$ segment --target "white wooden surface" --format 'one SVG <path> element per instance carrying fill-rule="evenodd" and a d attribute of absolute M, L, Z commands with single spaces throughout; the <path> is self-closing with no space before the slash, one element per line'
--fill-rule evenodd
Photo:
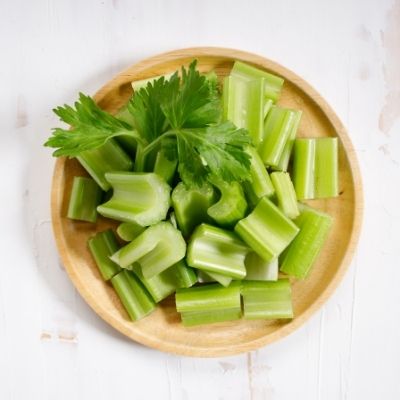
<path fill-rule="evenodd" d="M 145 1 L 0 0 L 0 169 L 1 173 L 0 244 L 0 399 L 111 399 L 230 399 L 308 399 L 400 399 L 400 278 L 398 226 L 400 222 L 400 0 L 230 1 L 195 0 Z M 75 291 L 58 260 L 49 219 L 49 191 L 53 165 L 50 152 L 41 145 L 57 121 L 50 110 L 56 105 L 73 102 L 79 90 L 91 94 L 118 71 L 143 58 L 167 50 L 197 45 L 216 45 L 252 51 L 278 61 L 304 77 L 327 99 L 347 126 L 358 154 L 363 176 L 365 195 L 365 216 L 361 240 L 356 256 L 343 282 L 331 300 L 304 327 L 282 341 L 255 352 L 231 358 L 211 359 L 184 358 L 160 353 L 128 341 L 96 316 Z"/>

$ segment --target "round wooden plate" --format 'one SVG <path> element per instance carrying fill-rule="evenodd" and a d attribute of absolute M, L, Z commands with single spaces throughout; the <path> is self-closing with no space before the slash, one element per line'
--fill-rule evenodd
<path fill-rule="evenodd" d="M 327 241 L 310 275 L 306 280 L 293 282 L 293 302 L 295 318 L 291 321 L 240 321 L 190 328 L 183 327 L 174 306 L 173 296 L 163 301 L 154 313 L 138 322 L 131 322 L 110 285 L 103 282 L 87 248 L 87 239 L 99 231 L 115 225 L 112 221 L 100 218 L 96 224 L 74 222 L 65 217 L 73 176 L 87 174 L 75 159 L 59 158 L 56 163 L 52 187 L 51 200 L 53 228 L 61 258 L 72 281 L 82 296 L 98 315 L 123 334 L 138 342 L 156 349 L 177 354 L 208 357 L 230 355 L 253 350 L 284 337 L 305 322 L 330 296 L 341 280 L 351 259 L 359 235 L 362 212 L 362 193 L 359 169 L 353 147 L 342 124 L 329 106 L 313 88 L 294 73 L 268 59 L 242 51 L 220 48 L 190 48 L 158 55 L 138 63 L 121 73 L 100 89 L 95 98 L 99 105 L 107 111 L 114 112 L 128 100 L 132 93 L 130 82 L 141 79 L 172 72 L 196 58 L 200 70 L 204 72 L 214 70 L 221 77 L 228 74 L 235 60 L 240 60 L 283 77 L 285 81 L 279 105 L 303 110 L 303 115 L 298 136 L 318 137 L 323 136 L 338 136 L 340 144 L 339 155 L 340 196 L 334 199 L 310 201 L 313 206 L 334 216 L 334 224 Z"/>

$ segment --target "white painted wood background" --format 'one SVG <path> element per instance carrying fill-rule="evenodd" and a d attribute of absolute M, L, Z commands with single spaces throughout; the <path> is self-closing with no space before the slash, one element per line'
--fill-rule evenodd
<path fill-rule="evenodd" d="M 0 0 L 0 183 L 0 400 L 105 399 L 205 399 L 209 400 L 262 399 L 286 400 L 293 399 L 400 399 L 400 237 L 398 229 L 400 222 L 400 0 L 231 1 L 203 0 L 142 1 Z M 304 327 L 281 341 L 255 352 L 234 357 L 214 359 L 183 358 L 154 351 L 127 340 L 99 319 L 77 294 L 58 259 L 49 218 L 49 194 L 53 163 L 48 150 L 41 145 L 57 121 L 50 111 L 55 105 L 73 102 L 79 90 L 91 94 L 120 70 L 145 57 L 169 50 L 198 45 L 224 46 L 255 52 L 279 62 L 304 77 L 328 100 L 348 128 L 360 160 L 365 194 L 365 216 L 360 244 L 352 265 L 334 296 Z"/>

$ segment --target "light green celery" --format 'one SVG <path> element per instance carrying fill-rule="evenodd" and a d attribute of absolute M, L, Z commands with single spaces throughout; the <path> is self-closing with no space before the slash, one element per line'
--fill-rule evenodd
<path fill-rule="evenodd" d="M 293 170 L 292 172 L 293 182 L 297 197 L 300 200 L 309 199 L 313 199 L 315 194 L 314 189 L 315 150 L 315 139 L 307 139 L 304 138 L 300 139 L 296 139 L 294 144 L 293 155 Z"/>
<path fill-rule="evenodd" d="M 123 268 L 132 269 L 131 264 L 138 262 L 141 266 L 143 275 L 146 279 L 155 276 L 173 265 L 185 257 L 186 249 L 186 244 L 180 231 L 175 228 L 168 222 L 162 222 L 151 226 L 131 242 L 123 247 L 110 258 Z"/>
<path fill-rule="evenodd" d="M 293 110 L 294 114 L 294 117 L 292 125 L 289 136 L 285 144 L 280 158 L 278 164 L 273 168 L 279 171 L 287 171 L 294 143 L 302 115 L 302 111 L 297 110 Z"/>
<path fill-rule="evenodd" d="M 247 210 L 247 203 L 241 185 L 237 182 L 226 182 L 219 179 L 212 179 L 211 182 L 220 192 L 220 197 L 218 201 L 210 207 L 208 208 L 207 213 L 218 225 L 229 228 L 233 226 L 237 221 L 244 217 Z"/>
<path fill-rule="evenodd" d="M 141 268 L 139 264 L 133 265 L 133 270 L 151 295 L 155 302 L 159 302 L 174 292 L 179 288 L 189 288 L 197 282 L 197 276 L 193 269 L 187 266 L 183 259 L 177 263 L 168 268 L 159 274 L 147 279 L 143 276 Z"/>
<path fill-rule="evenodd" d="M 200 187 L 187 188 L 181 181 L 174 189 L 171 197 L 174 210 L 179 229 L 180 229 L 185 237 L 191 234 L 194 228 L 203 222 L 211 222 L 211 220 L 207 213 L 207 211 L 211 205 L 215 203 L 216 199 L 216 195 L 215 191 L 211 185 L 207 184 Z"/>
<path fill-rule="evenodd" d="M 321 198 L 334 197 L 338 196 L 338 138 L 316 138 L 315 161 L 315 198 Z"/>
<path fill-rule="evenodd" d="M 181 316 L 182 324 L 186 327 L 207 324 L 229 321 L 232 321 L 240 319 L 242 315 L 241 308 L 237 307 L 238 308 L 227 309 L 214 311 L 188 312 L 182 313 Z"/>
<path fill-rule="evenodd" d="M 178 226 L 176 218 L 175 212 L 171 211 L 173 212 L 170 212 L 169 216 L 169 220 L 171 224 L 172 224 L 174 228 L 178 228 Z"/>
<path fill-rule="evenodd" d="M 188 245 L 187 262 L 189 266 L 208 272 L 213 272 L 237 279 L 242 279 L 246 273 L 244 262 L 246 255 L 249 250 L 247 246 L 243 243 L 237 235 L 231 232 L 204 223 L 197 227 L 191 237 Z"/>
<path fill-rule="evenodd" d="M 299 214 L 299 212 L 295 190 L 289 174 L 286 172 L 273 172 L 270 176 L 276 192 L 276 196 L 279 208 L 288 218 L 292 219 L 296 218 Z"/>
<path fill-rule="evenodd" d="M 279 256 L 294 238 L 298 234 L 299 228 L 276 207 L 268 198 L 264 197 L 259 202 L 251 214 L 237 223 L 235 227 L 235 231 L 249 247 L 250 247 L 261 257 L 266 261 L 271 261 Z"/>
<path fill-rule="evenodd" d="M 264 113 L 264 121 L 267 116 L 273 105 L 273 101 L 270 99 L 266 99 L 264 103 L 264 109 L 263 107 Z"/>
<path fill-rule="evenodd" d="M 80 163 L 97 183 L 104 191 L 110 190 L 111 186 L 105 177 L 106 172 L 119 171 L 127 171 L 132 170 L 133 166 L 132 160 L 125 152 L 115 139 L 110 139 L 105 144 L 98 148 L 84 151 L 80 155 L 76 157 Z"/>
<path fill-rule="evenodd" d="M 284 150 L 285 145 L 289 138 L 292 131 L 292 127 L 296 120 L 295 116 L 296 112 L 292 110 L 279 107 L 273 106 L 267 116 L 264 127 L 264 137 L 258 148 L 259 153 L 264 163 L 265 164 L 271 167 L 277 167 Z"/>
<path fill-rule="evenodd" d="M 280 257 L 280 270 L 285 273 L 300 279 L 306 278 L 309 273 L 312 266 L 323 246 L 330 230 L 333 221 L 331 216 L 303 205 L 302 204 L 300 209 L 301 213 L 299 217 L 294 221 L 301 231 Z"/>
<path fill-rule="evenodd" d="M 68 208 L 67 217 L 71 219 L 92 222 L 96 222 L 97 218 L 97 212 L 96 208 L 101 201 L 103 194 L 101 189 L 93 179 L 84 177 L 74 177 L 72 187 Z"/>
<path fill-rule="evenodd" d="M 162 147 L 157 153 L 154 165 L 153 171 L 163 178 L 167 183 L 171 184 L 176 172 L 178 161 L 177 159 L 172 160 L 168 159 Z"/>
<path fill-rule="evenodd" d="M 123 222 L 118 226 L 117 231 L 118 236 L 125 241 L 129 242 L 131 241 L 141 234 L 145 229 L 146 228 L 142 226 L 135 223 L 129 222 Z"/>
<path fill-rule="evenodd" d="M 233 284 L 227 287 L 224 287 L 217 283 L 215 284 L 211 284 L 182 289 L 178 289 L 175 296 L 177 311 L 181 313 L 190 312 L 214 311 L 227 309 L 240 308 L 241 304 L 240 295 L 241 284 Z"/>
<path fill-rule="evenodd" d="M 239 128 L 244 128 L 248 130 L 255 144 L 259 144 L 263 136 L 265 110 L 264 107 L 265 102 L 264 87 L 264 78 L 247 81 L 233 76 L 229 76 L 224 79 L 223 94 L 224 117 L 235 124 Z"/>
<path fill-rule="evenodd" d="M 113 188 L 113 195 L 111 199 L 97 208 L 98 212 L 102 215 L 106 217 L 125 222 L 132 222 L 142 226 L 147 226 L 158 222 L 165 219 L 170 205 L 170 186 L 160 177 L 154 173 L 115 172 L 105 174 L 107 180 Z"/>
<path fill-rule="evenodd" d="M 233 278 L 224 275 L 218 274 L 214 272 L 206 272 L 201 270 L 197 270 L 198 282 L 203 283 L 213 282 L 217 282 L 226 287 L 231 283 L 232 279 Z"/>
<path fill-rule="evenodd" d="M 278 258 L 271 261 L 266 261 L 261 258 L 257 253 L 253 252 L 249 252 L 246 257 L 245 261 L 246 271 L 246 275 L 245 280 L 277 281 L 278 277 L 278 273 L 279 269 L 278 264 Z"/>
<path fill-rule="evenodd" d="M 126 152 L 128 154 L 133 156 L 136 152 L 137 145 L 137 141 L 134 136 L 125 135 L 121 135 L 117 137 L 116 136 L 116 140 Z M 129 112 L 127 105 L 124 105 L 115 115 L 118 119 L 122 121 L 127 123 L 133 127 L 135 126 L 134 116 Z"/>
<path fill-rule="evenodd" d="M 104 280 L 106 281 L 111 279 L 116 274 L 121 271 L 120 267 L 110 259 L 110 256 L 118 250 L 120 246 L 119 246 L 114 233 L 111 229 L 101 232 L 99 232 L 93 237 L 89 239 L 88 244 L 91 253 Z"/>
<path fill-rule="evenodd" d="M 111 282 L 119 297 L 124 307 L 133 321 L 141 319 L 153 311 L 156 306 L 153 300 L 138 278 L 131 271 L 123 270 L 112 278 Z"/>
<path fill-rule="evenodd" d="M 270 177 L 266 169 L 264 164 L 255 148 L 250 146 L 245 150 L 251 157 L 250 173 L 251 175 L 251 182 L 245 182 L 243 185 L 247 197 L 250 203 L 254 205 L 257 204 L 260 199 L 265 196 L 270 197 L 274 194 L 274 188 L 271 181 Z"/>
<path fill-rule="evenodd" d="M 264 94 L 266 98 L 271 99 L 276 102 L 279 97 L 282 86 L 284 82 L 282 78 L 259 69 L 239 61 L 236 61 L 234 64 L 230 74 L 231 76 L 239 78 L 246 81 L 251 80 L 263 78 L 264 80 Z"/>
<path fill-rule="evenodd" d="M 293 318 L 293 312 L 291 296 L 291 289 L 289 279 L 280 279 L 274 282 L 264 281 L 243 281 L 242 286 L 242 290 L 244 318 L 247 319 L 289 319 Z"/>
<path fill-rule="evenodd" d="M 131 84 L 134 91 L 137 91 L 141 89 L 142 88 L 146 87 L 148 83 L 152 83 L 156 80 L 162 77 L 164 77 L 165 80 L 169 80 L 173 74 L 171 73 L 167 73 L 169 74 L 155 76 L 153 77 L 140 80 L 132 81 Z"/>

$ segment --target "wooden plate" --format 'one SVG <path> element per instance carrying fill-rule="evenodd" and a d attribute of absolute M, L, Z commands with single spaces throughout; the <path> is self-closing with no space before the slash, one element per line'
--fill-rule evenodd
<path fill-rule="evenodd" d="M 172 72 L 196 58 L 200 70 L 205 72 L 214 69 L 219 76 L 228 75 L 234 60 L 240 60 L 271 72 L 285 78 L 285 83 L 279 104 L 303 110 L 303 116 L 299 130 L 299 136 L 338 136 L 340 141 L 339 169 L 340 177 L 340 196 L 335 199 L 312 201 L 313 206 L 334 216 L 334 225 L 327 242 L 307 280 L 293 282 L 293 298 L 295 318 L 291 322 L 263 321 L 241 321 L 184 329 L 175 310 L 173 297 L 166 299 L 154 313 L 138 322 L 130 322 L 112 287 L 103 282 L 86 246 L 87 239 L 98 231 L 114 225 L 111 221 L 100 218 L 97 224 L 73 222 L 65 217 L 73 176 L 86 174 L 77 161 L 63 158 L 57 159 L 53 180 L 51 198 L 53 228 L 61 258 L 72 281 L 82 296 L 98 315 L 123 334 L 136 341 L 159 350 L 185 355 L 208 357 L 230 355 L 253 350 L 284 337 L 305 322 L 330 296 L 341 280 L 351 259 L 359 235 L 362 211 L 362 193 L 360 175 L 355 153 L 344 127 L 330 107 L 310 85 L 289 70 L 263 57 L 241 51 L 221 48 L 190 48 L 162 54 L 138 63 L 121 73 L 100 89 L 95 98 L 99 105 L 110 112 L 114 112 L 127 101 L 132 93 L 130 81 Z"/>

